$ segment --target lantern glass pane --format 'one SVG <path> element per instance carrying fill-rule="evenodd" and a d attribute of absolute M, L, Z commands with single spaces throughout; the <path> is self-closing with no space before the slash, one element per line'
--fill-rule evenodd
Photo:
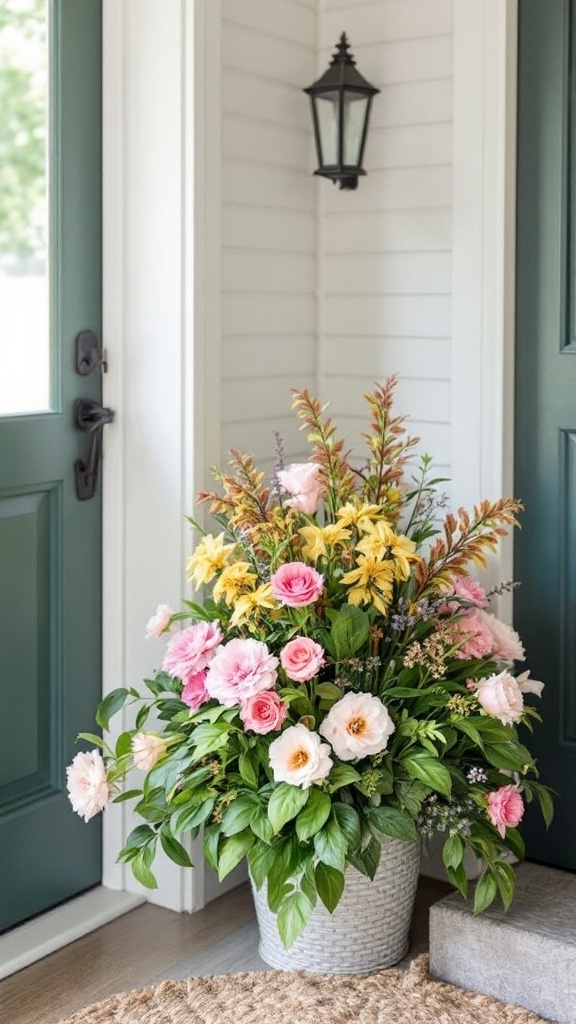
<path fill-rule="evenodd" d="M 343 161 L 346 166 L 359 166 L 362 154 L 361 150 L 368 107 L 368 97 L 354 93 L 347 92 L 344 96 L 344 148 Z"/>
<path fill-rule="evenodd" d="M 338 164 L 338 116 L 339 96 L 338 92 L 334 92 L 317 95 L 315 99 L 317 118 L 320 138 L 319 143 L 320 148 L 319 161 L 322 166 L 334 166 Z"/>

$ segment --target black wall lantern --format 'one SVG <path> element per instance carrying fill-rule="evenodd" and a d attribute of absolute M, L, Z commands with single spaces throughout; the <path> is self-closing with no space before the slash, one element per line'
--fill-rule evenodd
<path fill-rule="evenodd" d="M 357 187 L 359 175 L 365 175 L 362 164 L 372 100 L 380 90 L 372 86 L 357 70 L 353 56 L 350 52 L 346 34 L 342 33 L 330 65 L 323 75 L 312 85 L 304 90 L 310 97 L 319 167 L 314 173 L 340 182 L 340 188 L 353 189 Z"/>

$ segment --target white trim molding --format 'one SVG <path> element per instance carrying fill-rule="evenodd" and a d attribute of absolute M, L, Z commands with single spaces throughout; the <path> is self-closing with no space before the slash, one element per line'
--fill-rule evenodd
<path fill-rule="evenodd" d="M 516 97 L 518 0 L 454 0 L 454 137 L 452 321 L 452 438 L 453 495 L 456 503 L 471 506 L 483 497 L 493 498 L 513 494 L 513 402 L 514 396 Z M 505 544 L 491 583 L 512 577 L 512 542 Z M 510 604 L 499 609 L 499 614 L 509 618 Z"/>
<path fill-rule="evenodd" d="M 158 642 L 144 640 L 145 623 L 160 601 L 177 608 L 182 594 L 186 559 L 192 546 L 185 513 L 192 510 L 199 459 L 206 446 L 204 335 L 197 323 L 195 278 L 197 237 L 195 161 L 203 145 L 196 143 L 194 110 L 198 59 L 207 63 L 211 55 L 204 52 L 205 32 L 197 39 L 197 25 L 218 5 L 212 0 L 104 0 L 104 340 L 110 369 L 104 380 L 104 399 L 116 412 L 115 426 L 106 439 L 104 486 L 104 694 L 119 686 L 137 685 L 158 667 L 163 653 Z M 112 805 L 104 815 L 103 880 L 107 887 L 132 891 L 173 910 L 191 910 L 202 904 L 203 892 L 196 894 L 196 872 L 180 870 L 161 853 L 156 862 L 158 890 L 144 891 L 115 859 L 132 825 L 127 805 Z"/>

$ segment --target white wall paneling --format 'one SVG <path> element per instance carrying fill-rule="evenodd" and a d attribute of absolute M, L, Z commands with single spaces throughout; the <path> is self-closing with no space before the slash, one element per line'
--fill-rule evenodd
<path fill-rule="evenodd" d="M 452 0 L 383 0 L 376 2 L 321 0 L 318 73 L 325 67 L 340 31 L 346 31 L 360 71 L 382 92 L 375 97 L 364 163 L 367 172 L 354 192 L 341 191 L 320 180 L 320 296 L 319 372 L 322 398 L 331 402 L 331 412 L 357 436 L 362 428 L 362 392 L 384 377 L 398 372 L 397 408 L 410 416 L 409 430 L 421 436 L 422 449 L 429 451 L 438 467 L 450 465 L 450 385 L 452 202 Z"/>

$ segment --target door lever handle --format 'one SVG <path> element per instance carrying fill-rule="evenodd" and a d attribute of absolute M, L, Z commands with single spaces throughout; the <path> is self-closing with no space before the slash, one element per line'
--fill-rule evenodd
<path fill-rule="evenodd" d="M 92 434 L 88 458 L 86 462 L 80 459 L 76 460 L 74 465 L 75 473 L 76 492 L 78 500 L 87 500 L 94 497 L 97 481 L 98 469 L 102 452 L 102 434 L 104 426 L 109 423 L 113 422 L 115 414 L 113 410 L 103 407 L 99 403 L 89 399 L 77 399 L 74 406 L 74 417 L 76 429 L 83 433 L 88 433 Z"/>

